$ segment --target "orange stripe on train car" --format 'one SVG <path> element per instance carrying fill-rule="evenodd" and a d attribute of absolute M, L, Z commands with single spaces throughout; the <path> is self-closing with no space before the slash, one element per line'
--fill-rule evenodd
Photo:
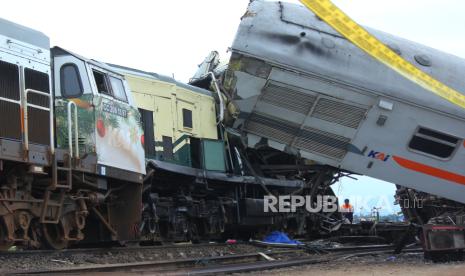
<path fill-rule="evenodd" d="M 446 180 L 454 182 L 465 185 L 465 176 L 448 171 L 440 169 L 423 164 L 413 161 L 397 156 L 393 156 L 393 159 L 401 166 L 408 169 L 425 174 Z"/>

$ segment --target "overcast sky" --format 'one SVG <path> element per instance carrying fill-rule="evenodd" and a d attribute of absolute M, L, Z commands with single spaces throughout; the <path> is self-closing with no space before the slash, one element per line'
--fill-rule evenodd
<path fill-rule="evenodd" d="M 40 30 L 50 37 L 52 44 L 63 47 L 86 57 L 168 75 L 175 75 L 176 79 L 186 81 L 192 76 L 198 65 L 211 50 L 217 50 L 223 54 L 231 44 L 242 15 L 245 11 L 249 0 L 204 0 L 192 1 L 186 0 L 172 1 L 148 0 L 116 1 L 96 0 L 62 1 L 43 0 L 39 1 L 14 0 L 1 2 L 0 17 Z M 465 0 L 392 0 L 388 1 L 358 0 L 333 0 L 336 5 L 361 24 L 406 38 L 465 58 Z M 363 177 L 358 181 L 346 179 L 334 187 L 341 197 L 379 196 L 389 196 L 390 200 L 394 192 L 393 185 Z"/>

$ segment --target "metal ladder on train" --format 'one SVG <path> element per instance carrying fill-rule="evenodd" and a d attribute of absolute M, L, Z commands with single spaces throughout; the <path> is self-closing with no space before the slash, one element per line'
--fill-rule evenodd
<path fill-rule="evenodd" d="M 78 124 L 77 108 L 75 102 L 69 101 L 67 105 L 68 137 L 68 152 L 65 159 L 62 164 L 58 164 L 57 158 L 55 156 L 53 162 L 52 183 L 46 190 L 44 194 L 44 200 L 42 208 L 40 222 L 43 223 L 56 224 L 59 222 L 61 215 L 66 192 L 72 189 L 72 169 L 79 158 Z M 57 195 L 56 191 L 59 191 L 58 198 Z M 64 179 L 60 176 L 65 175 Z M 73 134 L 73 126 L 74 128 L 74 137 Z M 56 199 L 52 199 L 54 195 Z M 73 114 L 73 109 L 74 111 L 74 117 Z"/>
<path fill-rule="evenodd" d="M 54 133 L 53 128 L 54 124 L 53 99 L 53 94 L 33 89 L 25 89 L 22 95 L 21 103 L 23 112 L 23 148 L 27 159 L 29 151 L 29 107 L 34 108 L 39 108 L 49 112 L 49 122 L 50 130 L 49 134 L 50 138 L 50 156 L 52 156 L 52 182 L 46 189 L 44 193 L 40 221 L 42 223 L 58 223 L 60 217 L 65 196 L 65 191 L 71 189 L 71 184 L 72 170 L 71 172 L 72 150 L 69 157 L 67 166 L 63 167 L 58 167 L 56 158 L 54 142 Z M 29 103 L 28 100 L 30 94 L 32 94 L 48 98 L 49 103 L 49 107 L 40 107 Z M 62 184 L 58 179 L 59 175 L 58 171 L 67 171 L 67 178 L 66 183 Z M 58 189 L 60 189 L 58 204 L 56 201 L 52 201 L 53 192 Z M 75 121 L 77 124 L 77 111 L 75 114 Z M 68 122 L 71 121 L 71 116 L 68 114 Z M 68 112 L 72 109 L 70 104 L 68 107 Z"/>

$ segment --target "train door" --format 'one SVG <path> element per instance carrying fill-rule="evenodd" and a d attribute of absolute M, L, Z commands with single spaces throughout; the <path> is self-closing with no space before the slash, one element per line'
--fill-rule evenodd
<path fill-rule="evenodd" d="M 177 98 L 175 99 L 176 107 L 176 114 L 177 120 L 174 122 L 176 123 L 177 135 L 174 148 L 173 149 L 176 158 L 180 164 L 187 166 L 195 167 L 199 167 L 198 162 L 195 162 L 197 158 L 193 158 L 193 147 L 198 141 L 192 138 L 197 136 L 196 134 L 198 129 L 195 111 L 195 104 L 191 102 L 184 99 Z"/>
<path fill-rule="evenodd" d="M 57 144 L 59 148 L 66 149 L 73 155 L 75 168 L 105 176 L 124 179 L 135 182 L 140 182 L 140 175 L 145 173 L 145 158 L 142 143 L 143 132 L 141 127 L 140 114 L 134 106 L 128 87 L 123 77 L 113 72 L 103 64 L 89 60 L 57 47 L 53 49 L 56 99 L 56 106 Z"/>
<path fill-rule="evenodd" d="M 157 155 L 160 160 L 173 160 L 173 145 L 176 138 L 174 137 L 176 136 L 174 131 L 175 127 L 172 120 L 166 118 L 173 118 L 172 105 L 172 100 L 168 97 L 155 96 L 153 97 L 155 109 L 154 119 L 155 131 L 156 149 Z"/>
<path fill-rule="evenodd" d="M 81 160 L 75 163 L 75 168 L 94 173 L 96 172 L 97 155 L 96 151 L 94 126 L 95 124 L 95 111 L 93 103 L 93 96 L 92 89 L 86 66 L 85 61 L 78 57 L 60 48 L 56 47 L 52 49 L 55 85 L 55 108 L 56 140 L 57 148 L 67 150 L 75 160 Z"/>

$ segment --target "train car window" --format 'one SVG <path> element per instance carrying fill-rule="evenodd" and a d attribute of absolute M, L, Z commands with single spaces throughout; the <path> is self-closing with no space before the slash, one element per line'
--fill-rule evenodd
<path fill-rule="evenodd" d="M 450 157 L 454 151 L 457 146 L 459 139 L 455 137 L 442 133 L 428 129 L 420 127 L 414 135 L 411 140 L 409 144 L 409 148 L 416 151 L 437 157 L 445 159 Z"/>
<path fill-rule="evenodd" d="M 0 97 L 19 101 L 20 98 L 19 79 L 19 69 L 17 65 L 11 63 L 5 62 L 0 60 Z"/>
<path fill-rule="evenodd" d="M 112 87 L 113 95 L 118 99 L 127 102 L 127 97 L 125 91 L 124 84 L 123 86 L 123 81 L 120 79 L 110 76 L 110 82 Z"/>
<path fill-rule="evenodd" d="M 64 64 L 60 69 L 60 76 L 61 84 L 60 82 L 61 89 L 61 93 L 64 98 L 76 98 L 80 97 L 83 93 L 82 82 L 79 74 L 79 70 L 75 64 Z"/>
<path fill-rule="evenodd" d="M 112 96 L 111 91 L 109 87 L 107 78 L 105 74 L 101 72 L 94 70 L 93 69 L 93 73 L 96 85 L 99 93 L 108 95 Z"/>
<path fill-rule="evenodd" d="M 193 128 L 192 111 L 188 109 L 183 108 L 182 110 L 183 120 L 183 127 L 188 128 Z"/>

